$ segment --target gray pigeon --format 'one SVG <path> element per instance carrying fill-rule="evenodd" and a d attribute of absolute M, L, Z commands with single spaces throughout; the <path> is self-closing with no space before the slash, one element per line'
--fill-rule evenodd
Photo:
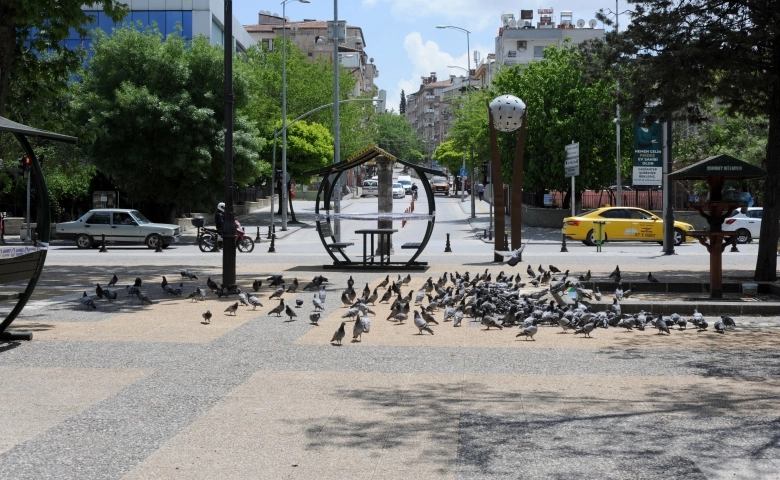
<path fill-rule="evenodd" d="M 142 304 L 147 303 L 152 304 L 153 302 L 144 294 L 139 290 L 136 290 L 136 295 L 139 300 L 141 300 Z"/>
<path fill-rule="evenodd" d="M 324 285 L 321 285 L 319 292 L 318 291 L 320 300 L 324 303 L 326 300 L 327 292 Z"/>
<path fill-rule="evenodd" d="M 342 305 L 345 307 L 349 307 L 352 303 L 352 302 L 347 291 L 344 291 L 341 296 Z"/>
<path fill-rule="evenodd" d="M 285 314 L 289 317 L 289 321 L 293 321 L 294 317 L 297 317 L 297 315 L 293 309 L 288 305 L 285 308 Z"/>
<path fill-rule="evenodd" d="M 346 334 L 345 331 L 345 322 L 342 322 L 339 328 L 334 334 L 330 342 L 332 343 L 334 342 L 338 342 L 338 346 L 342 344 L 342 341 Z"/>
<path fill-rule="evenodd" d="M 464 311 L 460 308 L 459 308 L 455 311 L 454 316 L 454 320 L 453 327 L 459 327 L 464 316 Z"/>
<path fill-rule="evenodd" d="M 422 309 L 421 310 L 421 315 L 425 322 L 430 324 L 434 324 L 438 325 L 438 321 L 430 314 L 431 313 L 424 308 Z"/>
<path fill-rule="evenodd" d="M 575 329 L 575 334 L 585 333 L 585 337 L 590 337 L 590 332 L 595 328 L 595 324 L 593 323 L 588 323 L 583 326 L 579 328 Z"/>
<path fill-rule="evenodd" d="M 281 317 L 281 313 L 285 310 L 285 307 L 284 300 L 280 300 L 280 301 L 279 305 L 278 305 L 271 310 L 269 311 L 269 315 L 273 314 L 277 314 L 278 317 Z"/>
<path fill-rule="evenodd" d="M 600 291 L 599 290 L 598 286 L 595 286 L 593 293 L 593 295 L 596 301 L 601 301 L 602 297 L 602 295 Z"/>
<path fill-rule="evenodd" d="M 529 337 L 530 338 L 535 341 L 536 340 L 532 337 L 537 333 L 538 327 L 535 325 L 531 325 L 529 326 L 524 328 L 520 333 L 516 335 L 516 337 L 525 336 L 527 341 Z"/>
<path fill-rule="evenodd" d="M 115 286 L 118 280 L 118 277 L 114 274 L 111 280 L 109 281 L 107 286 L 112 287 L 110 286 Z"/>
<path fill-rule="evenodd" d="M 401 324 L 408 319 L 408 315 L 405 313 L 399 312 L 392 316 L 393 319 L 398 321 Z"/>
<path fill-rule="evenodd" d="M 499 329 L 499 330 L 503 330 L 503 326 L 499 323 L 497 319 L 489 315 L 485 315 L 482 317 L 482 321 L 481 323 L 487 327 L 486 330 L 490 330 L 490 327 L 495 327 Z"/>
<path fill-rule="evenodd" d="M 362 322 L 363 326 L 363 330 L 365 334 L 370 332 L 370 320 L 368 316 L 364 314 L 363 316 L 356 320 L 359 322 Z"/>
<path fill-rule="evenodd" d="M 363 323 L 359 319 L 354 323 L 353 330 L 353 341 L 358 342 L 362 341 L 362 334 L 364 330 L 363 327 Z"/>
<path fill-rule="evenodd" d="M 284 287 L 278 287 L 271 295 L 268 299 L 278 298 L 282 299 L 281 298 L 285 291 Z"/>
<path fill-rule="evenodd" d="M 239 306 L 239 302 L 236 302 L 226 308 L 224 312 L 226 312 L 229 314 L 228 315 L 232 313 L 235 317 L 236 313 L 236 312 Z"/>
<path fill-rule="evenodd" d="M 324 305 L 317 294 L 314 294 L 314 296 L 312 302 L 316 311 L 319 311 L 324 310 Z"/>
<path fill-rule="evenodd" d="M 85 292 L 84 290 L 83 295 L 80 299 L 81 302 L 85 307 L 90 308 L 96 310 L 96 306 L 92 298 L 87 295 L 86 290 Z"/>
<path fill-rule="evenodd" d="M 659 283 L 659 280 L 655 277 L 653 276 L 652 272 L 649 272 L 647 278 L 648 281 L 652 283 Z"/>
<path fill-rule="evenodd" d="M 530 237 L 523 246 L 515 250 L 509 251 L 503 251 L 493 250 L 498 254 L 506 258 L 507 257 L 506 263 L 510 266 L 515 267 L 519 262 L 522 254 L 525 248 L 530 240 Z"/>
<path fill-rule="evenodd" d="M 299 285 L 299 283 L 296 276 L 291 284 L 287 289 L 286 292 L 291 293 L 297 292 L 296 291 Z"/>
<path fill-rule="evenodd" d="M 659 331 L 659 334 L 664 334 L 662 333 L 670 334 L 670 330 L 666 323 L 663 319 L 662 314 L 659 314 L 658 316 L 653 322 L 655 326 Z"/>
<path fill-rule="evenodd" d="M 309 315 L 310 323 L 314 325 L 319 326 L 319 322 L 321 315 L 318 311 Z"/>
<path fill-rule="evenodd" d="M 419 334 L 422 335 L 422 332 L 425 331 L 433 335 L 434 333 L 432 329 L 428 325 L 422 318 L 417 310 L 414 310 L 414 322 L 419 331 Z"/>
<path fill-rule="evenodd" d="M 724 334 L 726 328 L 724 322 L 721 320 L 715 321 L 714 328 L 717 333 Z"/>
<path fill-rule="evenodd" d="M 245 306 L 249 306 L 248 300 L 246 294 L 242 292 L 239 292 L 238 297 L 241 304 L 241 305 Z"/>
<path fill-rule="evenodd" d="M 622 301 L 624 296 L 624 292 L 621 284 L 618 284 L 618 286 L 615 291 L 615 297 L 618 301 Z"/>
<path fill-rule="evenodd" d="M 253 295 L 248 297 L 248 303 L 252 305 L 253 306 L 253 310 L 257 310 L 256 309 L 258 306 L 263 307 L 262 303 L 260 301 L 256 296 Z"/>
<path fill-rule="evenodd" d="M 209 324 L 212 317 L 212 312 L 211 314 L 210 310 L 208 310 L 202 314 L 202 317 L 204 320 L 204 322 L 202 323 Z"/>
<path fill-rule="evenodd" d="M 371 294 L 367 298 L 365 303 L 368 304 L 370 303 L 373 306 L 378 298 L 378 295 L 376 287 Z"/>
<path fill-rule="evenodd" d="M 111 300 L 116 300 L 117 296 L 117 292 L 112 290 L 104 289 L 103 292 L 103 296 L 110 301 Z"/>
<path fill-rule="evenodd" d="M 730 328 L 732 329 L 736 327 L 735 321 L 730 316 L 722 315 L 721 314 L 721 319 L 725 327 Z"/>

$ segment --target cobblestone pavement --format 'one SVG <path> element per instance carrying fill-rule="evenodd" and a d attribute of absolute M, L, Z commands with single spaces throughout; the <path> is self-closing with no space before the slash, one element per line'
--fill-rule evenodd
<path fill-rule="evenodd" d="M 351 275 L 359 292 L 366 284 L 373 289 L 386 277 L 384 273 L 326 272 L 327 302 L 318 326 L 309 324 L 313 293 L 301 289 L 315 275 L 322 274 L 321 263 L 287 259 L 287 263 L 243 265 L 238 284 L 250 292 L 253 278 L 265 281 L 257 294 L 265 306 L 255 309 L 240 307 L 234 317 L 223 312 L 235 299 L 208 295 L 204 302 L 163 296 L 161 275 L 178 284 L 179 265 L 121 266 L 117 301 L 97 300 L 97 311 L 86 310 L 78 300 L 83 288 L 94 294 L 94 282 L 105 282 L 112 274 L 102 265 L 59 263 L 53 254 L 40 290 L 12 327 L 35 332 L 33 342 L 0 342 L 0 478 L 129 478 L 319 478 L 621 478 L 780 478 L 780 379 L 780 329 L 777 316 L 736 316 L 737 328 L 722 335 L 713 332 L 673 331 L 671 335 L 598 329 L 589 339 L 543 326 L 533 342 L 516 338 L 517 329 L 494 330 L 466 320 L 460 329 L 445 321 L 433 326 L 434 335 L 419 335 L 412 322 L 388 322 L 389 304 L 373 306 L 372 330 L 353 343 L 350 321 L 342 347 L 329 342 L 345 311 L 339 297 Z M 302 282 L 297 292 L 282 296 L 298 315 L 294 320 L 268 313 L 277 303 L 266 279 L 275 272 Z M 424 273 L 415 273 L 403 292 L 418 289 L 429 276 L 481 267 L 441 263 Z M 123 290 L 138 275 L 154 305 L 143 305 Z M 214 264 L 200 266 L 199 280 L 184 280 L 185 295 L 220 271 Z M 202 324 L 202 312 L 213 312 L 211 324 Z M 485 266 L 495 275 L 503 267 Z"/>

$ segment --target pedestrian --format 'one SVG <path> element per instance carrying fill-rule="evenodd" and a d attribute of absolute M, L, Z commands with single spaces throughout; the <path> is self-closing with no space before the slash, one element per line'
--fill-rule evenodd
<path fill-rule="evenodd" d="M 57 223 L 69 222 L 70 220 L 70 215 L 69 215 L 64 207 L 62 207 L 60 211 L 59 217 Z"/>
<path fill-rule="evenodd" d="M 77 210 L 77 219 L 79 219 L 84 215 L 83 208 L 79 207 Z"/>
<path fill-rule="evenodd" d="M 480 181 L 477 186 L 477 193 L 480 201 L 483 201 L 484 193 L 484 186 Z"/>

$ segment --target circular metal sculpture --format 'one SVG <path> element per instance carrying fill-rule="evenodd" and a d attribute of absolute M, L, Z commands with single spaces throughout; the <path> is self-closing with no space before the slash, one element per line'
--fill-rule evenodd
<path fill-rule="evenodd" d="M 490 110 L 493 117 L 494 125 L 497 130 L 504 132 L 511 132 L 519 129 L 522 123 L 522 119 L 526 106 L 522 100 L 512 95 L 502 95 L 492 100 L 489 105 Z"/>

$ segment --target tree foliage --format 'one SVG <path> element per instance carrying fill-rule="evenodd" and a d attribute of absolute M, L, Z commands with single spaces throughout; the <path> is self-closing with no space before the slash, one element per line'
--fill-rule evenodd
<path fill-rule="evenodd" d="M 424 148 L 423 144 L 412 127 L 403 116 L 392 112 L 386 112 L 373 117 L 373 122 L 376 127 L 375 145 L 400 159 L 407 161 L 415 161 L 412 159 L 419 159 L 418 153 Z"/>
<path fill-rule="evenodd" d="M 399 114 L 401 115 L 405 115 L 406 105 L 406 100 L 404 91 L 403 88 L 400 95 L 399 110 Z"/>
<path fill-rule="evenodd" d="M 445 147 L 454 151 L 466 153 L 466 163 L 469 170 L 490 160 L 490 153 L 487 110 L 488 99 L 493 98 L 491 92 L 485 90 L 475 92 L 455 100 L 452 113 L 452 120 L 453 124 L 449 132 L 448 141 L 452 142 L 451 147 Z"/>
<path fill-rule="evenodd" d="M 438 146 L 432 158 L 441 166 L 447 167 L 452 172 L 459 172 L 462 165 L 464 152 L 456 147 L 454 140 L 447 140 Z"/>
<path fill-rule="evenodd" d="M 761 2 L 753 0 L 737 0 L 726 2 L 715 0 L 680 0 L 671 4 L 666 0 L 636 0 L 631 22 L 625 31 L 609 33 L 602 51 L 604 64 L 619 67 L 621 78 L 621 89 L 627 93 L 624 103 L 634 115 L 650 104 L 654 113 L 662 117 L 686 117 L 695 121 L 703 116 L 701 108 L 705 100 L 715 100 L 730 114 L 740 114 L 749 119 L 764 114 L 768 119 L 767 148 L 764 166 L 767 171 L 764 195 L 764 210 L 755 275 L 755 280 L 775 280 L 777 263 L 776 243 L 780 234 L 780 41 L 776 2 Z M 612 22 L 602 13 L 600 17 L 608 26 Z"/>
<path fill-rule="evenodd" d="M 301 120 L 288 127 L 287 142 L 287 170 L 293 180 L 306 184 L 310 183 L 309 178 L 305 178 L 301 173 L 326 166 L 333 161 L 333 137 L 331 131 L 318 123 Z M 276 145 L 276 168 L 281 170 L 282 150 L 281 135 L 278 135 Z M 268 142 L 262 153 L 264 157 L 272 157 L 272 142 Z M 276 126 L 277 130 L 281 128 L 281 121 Z"/>
<path fill-rule="evenodd" d="M 74 83 L 76 122 L 81 125 L 89 160 L 113 181 L 129 201 L 152 201 L 167 207 L 169 219 L 179 209 L 186 206 L 194 210 L 208 208 L 224 196 L 224 134 L 223 53 L 221 47 L 211 46 L 206 38 L 198 37 L 188 45 L 177 35 L 169 35 L 165 41 L 156 29 L 141 31 L 130 25 L 117 30 L 110 36 L 95 31 L 92 57 L 81 83 Z M 233 157 L 234 181 L 237 186 L 244 186 L 258 177 L 261 167 L 257 160 L 261 142 L 257 131 L 245 117 L 237 115 L 234 122 Z M 238 110 L 247 104 L 248 84 L 242 62 L 236 62 L 234 73 L 234 101 Z"/>

